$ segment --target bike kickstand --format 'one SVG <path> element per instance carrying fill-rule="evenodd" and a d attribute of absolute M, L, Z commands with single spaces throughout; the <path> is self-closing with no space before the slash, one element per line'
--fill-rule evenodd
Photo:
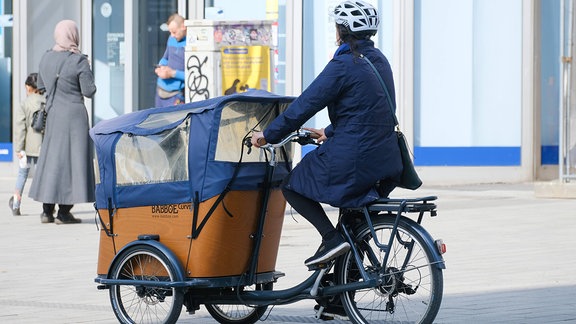
<path fill-rule="evenodd" d="M 327 267 L 320 270 L 319 269 L 319 274 L 315 281 L 315 282 L 311 289 L 310 294 L 312 296 L 316 297 L 318 293 L 318 289 L 321 281 L 324 275 L 329 268 L 330 267 Z"/>

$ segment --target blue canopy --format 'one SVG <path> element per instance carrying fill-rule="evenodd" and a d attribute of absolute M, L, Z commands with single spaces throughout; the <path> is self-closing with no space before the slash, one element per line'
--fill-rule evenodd
<path fill-rule="evenodd" d="M 97 159 L 96 205 L 98 209 L 172 204 L 188 202 L 201 202 L 218 195 L 227 187 L 231 190 L 259 190 L 263 180 L 266 164 L 266 156 L 259 150 L 254 150 L 249 154 L 242 141 L 254 130 L 262 130 L 293 101 L 294 97 L 281 96 L 260 90 L 252 90 L 247 92 L 164 108 L 154 108 L 138 111 L 100 122 L 89 131 L 95 144 Z M 281 155 L 284 161 L 276 168 L 273 181 L 277 183 L 286 176 L 291 167 L 292 146 L 287 146 L 287 154 Z"/>

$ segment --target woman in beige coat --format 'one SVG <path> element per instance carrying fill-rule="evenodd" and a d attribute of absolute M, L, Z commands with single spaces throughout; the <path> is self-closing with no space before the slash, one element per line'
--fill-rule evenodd
<path fill-rule="evenodd" d="M 21 197 L 28 177 L 30 168 L 36 165 L 40 150 L 43 134 L 39 132 L 34 131 L 31 126 L 33 114 L 38 111 L 45 102 L 45 98 L 42 92 L 37 89 L 37 73 L 31 73 L 26 79 L 25 84 L 27 95 L 26 99 L 20 104 L 20 109 L 16 110 L 15 115 L 14 151 L 15 151 L 19 161 L 19 168 L 17 180 L 13 196 L 9 199 L 9 205 L 14 216 L 20 216 Z"/>

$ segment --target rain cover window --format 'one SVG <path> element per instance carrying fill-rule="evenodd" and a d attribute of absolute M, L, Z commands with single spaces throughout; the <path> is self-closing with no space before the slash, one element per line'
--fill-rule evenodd
<path fill-rule="evenodd" d="M 187 161 L 189 128 L 187 122 L 173 129 L 169 129 L 159 133 L 146 136 L 140 136 L 129 134 L 123 134 L 116 145 L 115 158 L 117 186 L 140 184 L 180 181 L 188 180 L 188 165 Z"/>

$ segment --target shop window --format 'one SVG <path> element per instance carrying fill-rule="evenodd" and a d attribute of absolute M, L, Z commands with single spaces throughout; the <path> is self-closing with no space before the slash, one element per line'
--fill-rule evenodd
<path fill-rule="evenodd" d="M 522 52 L 522 0 L 501 1 L 445 0 L 428 1 L 416 0 L 415 5 L 415 41 L 414 108 L 415 164 L 421 166 L 507 166 L 520 165 L 521 158 Z"/>

